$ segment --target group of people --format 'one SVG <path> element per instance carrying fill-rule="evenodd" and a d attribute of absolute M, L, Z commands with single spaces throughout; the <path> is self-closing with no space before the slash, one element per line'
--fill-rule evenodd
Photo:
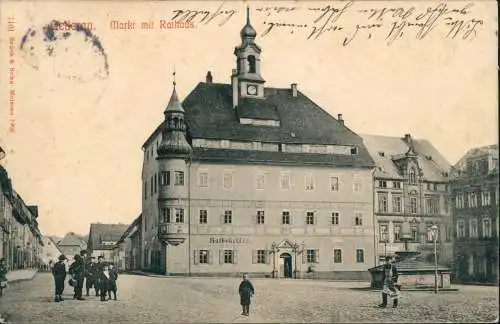
<path fill-rule="evenodd" d="M 116 299 L 118 273 L 112 264 L 105 263 L 103 257 L 99 256 L 96 261 L 95 257 L 87 258 L 87 252 L 83 249 L 79 254 L 74 256 L 74 261 L 69 267 L 68 272 L 66 269 L 65 260 L 67 260 L 66 255 L 61 255 L 58 262 L 55 263 L 52 269 L 52 273 L 54 277 L 55 285 L 55 302 L 63 301 L 62 294 L 64 290 L 66 277 L 69 274 L 68 284 L 74 288 L 74 292 L 73 299 L 80 300 L 84 300 L 83 293 L 84 282 L 85 282 L 86 296 L 89 296 L 91 287 L 95 290 L 95 296 L 100 298 L 101 301 L 111 300 L 112 294 L 115 301 Z"/>

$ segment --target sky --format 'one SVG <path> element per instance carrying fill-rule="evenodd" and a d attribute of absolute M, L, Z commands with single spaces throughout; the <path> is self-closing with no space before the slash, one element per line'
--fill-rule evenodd
<path fill-rule="evenodd" d="M 91 223 L 130 223 L 139 215 L 141 208 L 141 186 L 142 144 L 163 119 L 163 112 L 172 92 L 172 74 L 175 68 L 178 94 L 182 100 L 211 71 L 215 82 L 229 83 L 231 71 L 235 66 L 234 47 L 240 44 L 239 32 L 245 22 L 245 8 L 248 3 L 251 10 L 251 21 L 258 34 L 256 42 L 262 48 L 261 73 L 269 87 L 289 88 L 291 83 L 298 83 L 298 89 L 334 116 L 341 113 L 348 127 L 358 133 L 403 137 L 408 132 L 414 137 L 429 140 L 452 165 L 470 148 L 497 143 L 498 125 L 496 5 L 494 1 L 448 2 L 446 9 L 463 9 L 453 19 L 464 20 L 463 30 L 455 38 L 447 37 L 450 27 L 441 15 L 423 38 L 419 40 L 413 27 L 400 30 L 405 34 L 389 45 L 387 37 L 395 23 L 410 10 L 408 23 L 430 6 L 437 7 L 438 2 L 341 2 L 275 2 L 281 12 L 272 7 L 273 2 L 187 2 L 95 1 L 91 3 L 35 2 L 2 1 L 1 65 L 15 68 L 14 76 L 2 73 L 0 84 L 1 105 L 0 144 L 8 154 L 0 163 L 8 170 L 15 189 L 27 203 L 39 205 L 39 223 L 41 231 L 48 235 L 63 235 L 70 231 L 87 234 Z M 171 20 L 175 10 L 199 10 L 217 12 L 218 7 L 225 12 L 204 25 L 199 15 L 193 19 L 193 28 L 160 29 L 161 20 Z M 64 21 L 91 24 L 93 40 L 77 30 L 65 36 L 58 32 L 55 39 L 44 40 L 43 28 L 52 21 Z M 343 29 L 323 33 L 316 39 L 306 39 L 312 30 L 318 31 L 328 17 Z M 136 29 L 121 30 L 112 29 L 111 21 L 136 21 Z M 308 27 L 274 27 L 264 36 L 270 22 L 303 25 Z M 361 28 L 349 44 L 343 45 L 354 33 L 357 24 L 361 26 L 377 25 L 381 27 Z M 139 29 L 140 22 L 154 21 L 154 29 Z M 383 19 L 368 18 L 375 8 L 379 15 L 387 7 Z M 9 130 L 10 107 L 15 120 L 15 133 Z M 337 18 L 329 8 L 328 4 L 343 12 Z M 9 62 L 11 36 L 13 39 L 13 63 Z M 467 27 L 475 22 L 476 28 L 465 37 Z M 13 19 L 14 31 L 3 27 Z M 403 7 L 406 11 L 389 11 L 389 7 Z M 13 105 L 9 103 L 11 90 L 15 90 Z"/>

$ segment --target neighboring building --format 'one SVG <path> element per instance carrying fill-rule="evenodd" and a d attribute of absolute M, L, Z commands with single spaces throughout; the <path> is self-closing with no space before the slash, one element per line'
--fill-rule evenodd
<path fill-rule="evenodd" d="M 74 256 L 80 253 L 80 251 L 85 250 L 87 247 L 86 241 L 85 243 L 80 236 L 72 232 L 68 232 L 60 242 L 59 240 L 58 246 L 60 250 L 68 259 L 68 263 L 72 263 L 74 260 Z"/>
<path fill-rule="evenodd" d="M 120 270 L 124 271 L 139 270 L 141 267 L 141 243 L 142 214 L 137 217 L 127 229 L 122 236 L 118 241 L 114 251 L 114 261 L 120 268 Z"/>
<path fill-rule="evenodd" d="M 455 231 L 455 277 L 461 282 L 466 283 L 477 282 L 498 284 L 498 265 L 499 249 L 498 245 L 499 233 L 499 176 L 498 145 L 492 145 L 469 150 L 459 161 L 455 166 L 452 174 L 453 205 L 453 219 Z"/>
<path fill-rule="evenodd" d="M 248 20 L 241 32 L 241 44 L 235 50 L 237 68 L 232 71 L 231 84 L 213 83 L 211 72 L 207 74 L 206 83 L 199 83 L 181 105 L 175 87 L 164 113 L 165 119 L 144 144 L 142 211 L 143 267 L 173 275 L 216 276 L 232 276 L 246 271 L 255 276 L 308 277 L 312 272 L 316 278 L 370 278 L 368 270 L 375 263 L 372 171 L 375 166 L 360 137 L 346 127 L 340 114 L 336 120 L 297 89 L 296 83 L 288 89 L 266 88 L 261 73 L 261 49 L 255 42 L 256 33 Z"/>
<path fill-rule="evenodd" d="M 0 246 L 0 257 L 5 258 L 9 269 L 37 268 L 40 264 L 40 255 L 43 244 L 42 239 L 42 235 L 38 227 L 38 210 L 36 206 L 30 206 L 26 204 L 18 193 L 12 188 L 12 182 L 4 168 L 0 165 L 0 235 L 1 239 Z"/>
<path fill-rule="evenodd" d="M 361 135 L 367 148 L 377 165 L 374 175 L 374 207 L 377 226 L 376 242 L 378 261 L 382 261 L 386 255 L 393 255 L 399 251 L 420 251 L 430 261 L 434 260 L 434 250 L 433 237 L 429 227 L 436 224 L 439 228 L 438 239 L 438 263 L 450 266 L 453 259 L 452 224 L 450 203 L 451 199 L 449 180 L 451 166 L 441 154 L 426 140 L 417 140 L 412 138 L 410 134 L 406 134 L 403 138 L 371 135 Z"/>
<path fill-rule="evenodd" d="M 105 261 L 113 262 L 113 250 L 116 244 L 126 230 L 129 225 L 121 224 L 108 224 L 94 223 L 90 225 L 90 229 L 87 246 L 87 251 L 89 255 L 94 257 L 103 256 Z"/>
<path fill-rule="evenodd" d="M 47 265 L 51 264 L 51 260 L 53 264 L 58 261 L 58 257 L 62 254 L 64 254 L 57 244 L 57 243 L 53 241 L 50 237 L 46 236 L 43 236 L 42 240 L 44 244 L 43 245 L 42 251 L 40 257 L 42 265 Z"/>

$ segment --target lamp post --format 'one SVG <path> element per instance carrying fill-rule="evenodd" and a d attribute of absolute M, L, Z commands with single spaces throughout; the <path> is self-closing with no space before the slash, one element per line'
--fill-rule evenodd
<path fill-rule="evenodd" d="M 433 238 L 434 244 L 434 253 L 435 273 L 435 287 L 434 291 L 437 295 L 438 291 L 438 279 L 437 281 L 438 275 L 438 271 L 437 252 L 437 241 L 438 231 L 438 227 L 437 225 L 433 225 L 430 229 Z"/>
<path fill-rule="evenodd" d="M 277 273 L 276 269 L 276 265 L 275 263 L 276 259 L 275 254 L 280 251 L 279 250 L 278 245 L 273 241 L 271 245 L 271 252 L 273 255 L 273 265 L 272 278 L 276 278 L 277 277 L 276 274 Z"/>

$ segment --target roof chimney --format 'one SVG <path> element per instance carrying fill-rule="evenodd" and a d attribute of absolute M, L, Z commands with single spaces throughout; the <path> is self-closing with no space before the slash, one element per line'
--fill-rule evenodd
<path fill-rule="evenodd" d="M 206 77 L 206 83 L 208 84 L 212 84 L 212 80 L 213 82 L 211 71 L 208 71 Z"/>
<path fill-rule="evenodd" d="M 297 97 L 297 85 L 296 83 L 292 83 L 291 85 L 292 95 L 293 97 Z"/>
<path fill-rule="evenodd" d="M 236 108 L 238 105 L 238 85 L 237 70 L 233 68 L 231 77 L 232 91 L 232 102 L 233 108 Z"/>
<path fill-rule="evenodd" d="M 337 118 L 339 122 L 343 125 L 344 125 L 344 121 L 342 115 L 343 114 L 338 114 L 338 118 Z"/>

